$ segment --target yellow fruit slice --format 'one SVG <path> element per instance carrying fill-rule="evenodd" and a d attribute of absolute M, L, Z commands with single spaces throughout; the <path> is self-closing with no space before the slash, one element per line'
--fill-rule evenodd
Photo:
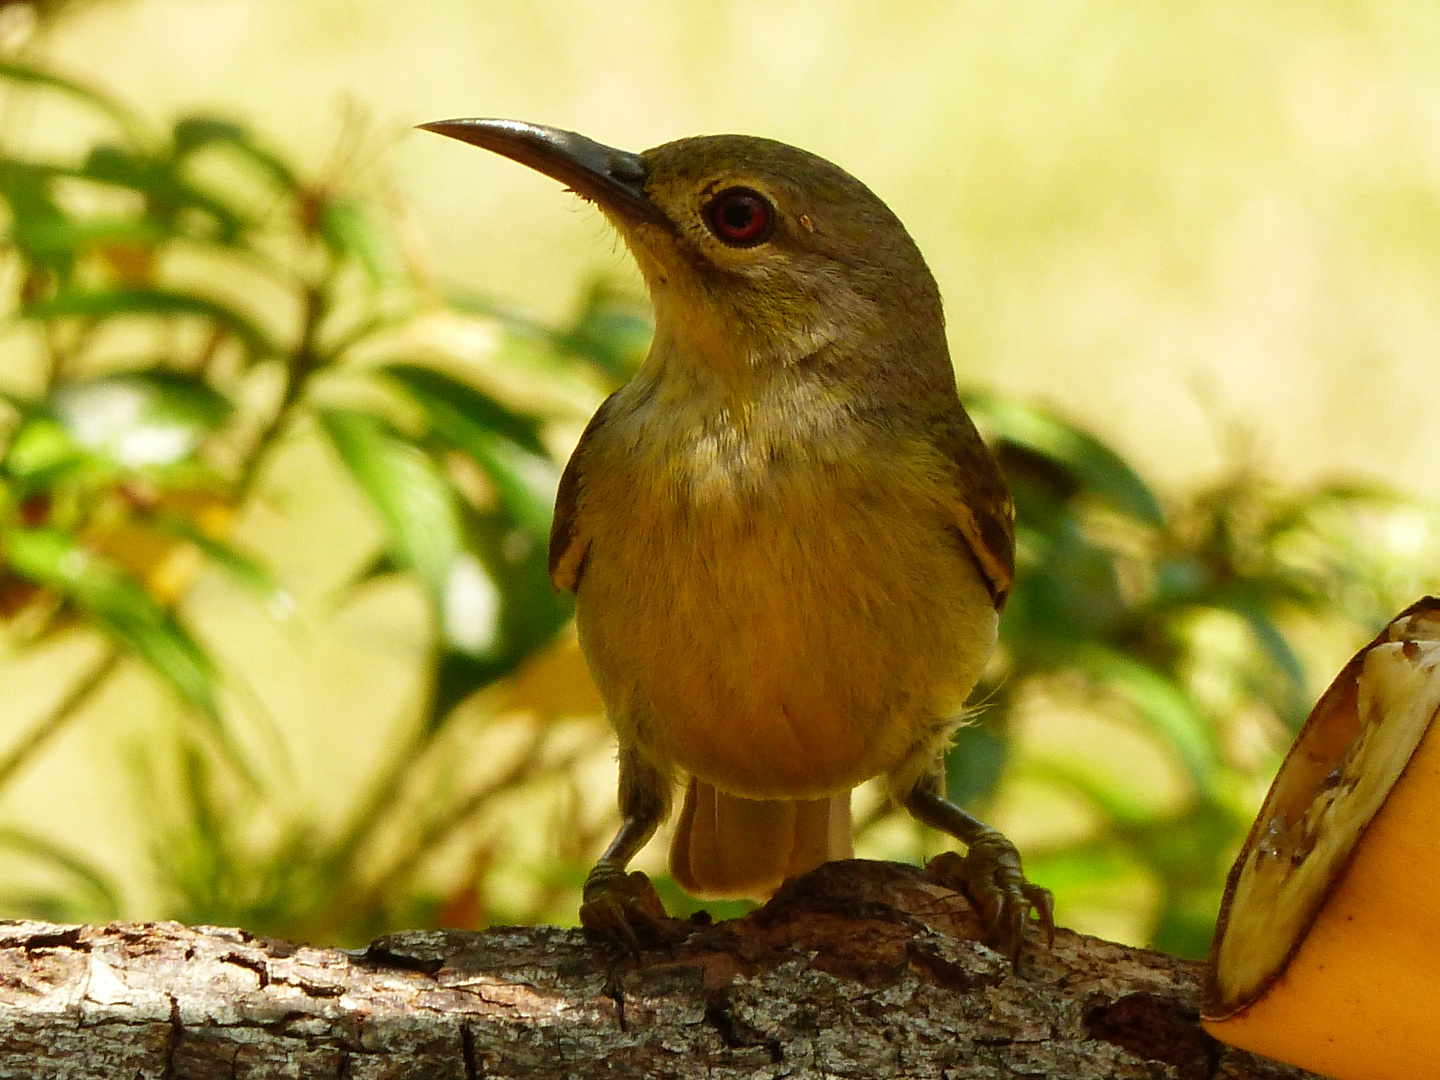
<path fill-rule="evenodd" d="M 1435 893 L 1440 890 L 1440 735 L 1433 721 L 1440 704 L 1440 599 L 1426 598 L 1405 611 L 1345 667 L 1316 705 L 1278 774 L 1230 876 L 1211 953 L 1203 1012 L 1206 1029 L 1222 1041 L 1343 1080 L 1395 1080 L 1440 1075 L 1440 924 Z"/>

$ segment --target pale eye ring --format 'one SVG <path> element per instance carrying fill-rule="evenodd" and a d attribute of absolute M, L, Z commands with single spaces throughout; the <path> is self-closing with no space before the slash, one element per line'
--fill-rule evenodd
<path fill-rule="evenodd" d="M 760 193 L 745 187 L 731 187 L 717 194 L 704 208 L 703 215 L 708 227 L 724 243 L 733 247 L 752 247 L 767 241 L 773 232 L 776 214 L 773 204 Z"/>

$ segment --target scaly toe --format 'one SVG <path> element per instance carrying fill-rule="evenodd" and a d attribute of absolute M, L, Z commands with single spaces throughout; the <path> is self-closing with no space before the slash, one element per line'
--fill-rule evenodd
<path fill-rule="evenodd" d="M 592 874 L 585 886 L 579 913 L 580 922 L 588 937 L 622 945 L 638 958 L 643 943 L 674 940 L 675 932 L 656 890 L 644 873 L 635 871 L 627 874 Z"/>
<path fill-rule="evenodd" d="M 1018 854 L 1011 843 L 997 832 L 972 844 L 964 857 L 952 852 L 944 852 L 927 863 L 926 871 L 931 880 L 964 893 L 970 900 L 980 917 L 983 929 L 982 938 L 986 945 L 1017 961 L 1024 942 L 1030 911 L 1034 909 L 1046 934 L 1047 944 L 1053 944 L 1053 898 L 1049 890 L 1026 881 Z"/>

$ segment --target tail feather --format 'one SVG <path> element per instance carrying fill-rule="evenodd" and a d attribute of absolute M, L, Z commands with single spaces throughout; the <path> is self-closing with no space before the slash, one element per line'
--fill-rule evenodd
<path fill-rule="evenodd" d="M 851 856 L 850 793 L 806 801 L 753 800 L 731 795 L 691 777 L 672 843 L 670 857 L 672 875 L 684 890 L 698 896 L 767 898 L 786 878 L 799 875 L 827 861 Z"/>

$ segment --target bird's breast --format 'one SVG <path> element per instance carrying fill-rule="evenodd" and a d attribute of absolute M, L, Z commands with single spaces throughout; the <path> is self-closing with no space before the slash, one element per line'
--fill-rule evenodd
<path fill-rule="evenodd" d="M 580 511 L 590 543 L 577 604 L 582 643 L 618 730 L 660 761 L 674 764 L 728 791 L 753 797 L 819 797 L 893 768 L 929 730 L 959 710 L 993 643 L 997 620 L 987 592 L 950 523 L 923 453 L 898 441 L 877 440 L 838 409 L 828 414 L 812 397 L 794 412 L 771 408 L 633 419 L 625 416 L 585 464 Z"/>

